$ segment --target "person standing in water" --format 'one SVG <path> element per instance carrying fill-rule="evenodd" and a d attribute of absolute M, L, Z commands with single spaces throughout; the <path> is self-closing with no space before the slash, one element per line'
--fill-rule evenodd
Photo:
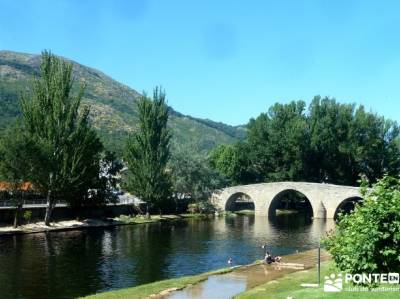
<path fill-rule="evenodd" d="M 232 266 L 233 261 L 231 257 L 228 259 L 228 265 L 231 266 Z"/>

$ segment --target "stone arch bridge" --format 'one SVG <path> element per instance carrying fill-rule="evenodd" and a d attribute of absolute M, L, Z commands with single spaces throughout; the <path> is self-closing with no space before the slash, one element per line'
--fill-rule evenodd
<path fill-rule="evenodd" d="M 271 208 L 273 208 L 282 195 L 290 191 L 294 191 L 298 192 L 306 197 L 311 206 L 314 218 L 335 218 L 336 214 L 342 205 L 350 201 L 355 201 L 362 200 L 360 188 L 347 186 L 319 183 L 297 182 L 276 182 L 272 183 L 263 183 L 229 187 L 214 192 L 210 199 L 211 203 L 218 209 L 222 211 L 226 211 L 238 197 L 243 195 L 254 203 L 255 214 L 260 215 L 268 215 Z"/>

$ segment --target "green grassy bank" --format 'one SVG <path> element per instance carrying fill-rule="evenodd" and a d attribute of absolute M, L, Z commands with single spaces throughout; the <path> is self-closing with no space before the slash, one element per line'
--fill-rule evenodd
<path fill-rule="evenodd" d="M 322 262 L 321 269 L 321 287 L 317 288 L 307 288 L 301 287 L 301 284 L 306 283 L 317 283 L 317 269 L 313 268 L 308 270 L 300 271 L 289 274 L 281 278 L 258 286 L 236 296 L 235 299 L 260 299 L 271 298 L 284 299 L 291 298 L 295 299 L 344 298 L 342 299 L 353 298 L 367 299 L 371 298 L 388 299 L 400 298 L 400 292 L 354 292 L 344 291 L 336 293 L 330 293 L 324 292 L 323 287 L 324 276 L 333 273 L 339 273 L 332 261 Z M 381 285 L 388 287 L 387 283 L 386 285 Z"/>
<path fill-rule="evenodd" d="M 227 268 L 192 276 L 188 276 L 177 278 L 159 281 L 156 282 L 129 288 L 106 292 L 88 296 L 82 298 L 89 299 L 127 299 L 146 298 L 153 294 L 158 294 L 164 291 L 182 289 L 190 285 L 198 283 L 207 279 L 211 275 L 222 274 L 227 273 L 232 271 L 232 268 Z"/>

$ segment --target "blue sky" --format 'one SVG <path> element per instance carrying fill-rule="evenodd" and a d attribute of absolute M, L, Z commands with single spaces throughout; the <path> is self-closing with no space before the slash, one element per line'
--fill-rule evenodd
<path fill-rule="evenodd" d="M 215 1 L 133 0 L 129 1 L 73 0 L 0 0 L 0 49 L 37 53 L 44 49 L 50 49 L 55 53 L 99 69 L 119 81 L 139 91 L 151 91 L 155 85 L 162 85 L 166 90 L 169 104 L 182 113 L 232 124 L 242 124 L 263 112 L 274 103 L 301 99 L 309 102 L 314 95 L 331 96 L 342 102 L 352 102 L 364 104 L 367 108 L 394 120 L 400 121 L 400 1 L 354 1 L 348 0 L 322 1 Z"/>

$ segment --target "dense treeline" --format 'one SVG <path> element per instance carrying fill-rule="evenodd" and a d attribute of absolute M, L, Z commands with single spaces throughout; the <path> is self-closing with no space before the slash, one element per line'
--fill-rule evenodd
<path fill-rule="evenodd" d="M 211 152 L 212 165 L 231 180 L 232 184 L 240 184 L 286 180 L 320 182 L 350 185 L 356 185 L 361 176 L 373 182 L 380 178 L 386 173 L 390 175 L 397 175 L 400 170 L 400 133 L 398 124 L 381 116 L 365 111 L 365 107 L 352 104 L 341 104 L 330 98 L 322 98 L 318 96 L 313 99 L 307 110 L 306 105 L 303 101 L 292 102 L 288 104 L 275 104 L 268 111 L 255 119 L 251 119 L 248 125 L 248 135 L 246 139 L 233 145 L 222 145 Z"/>

